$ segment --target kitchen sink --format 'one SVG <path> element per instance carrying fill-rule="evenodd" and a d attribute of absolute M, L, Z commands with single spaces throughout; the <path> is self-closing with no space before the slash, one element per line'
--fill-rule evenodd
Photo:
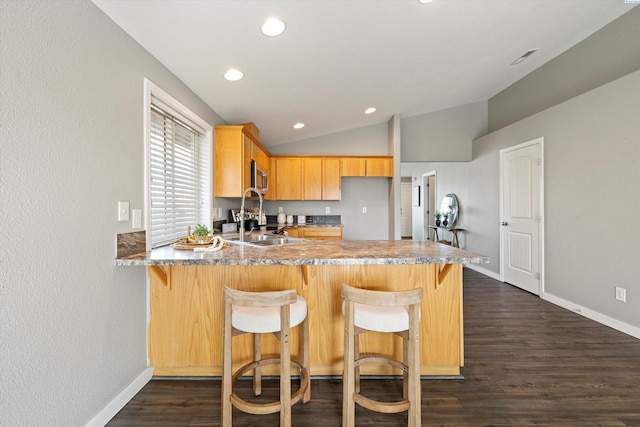
<path fill-rule="evenodd" d="M 230 239 L 224 239 L 233 244 L 242 244 L 260 247 L 272 246 L 277 245 L 291 244 L 301 242 L 305 240 L 301 238 L 295 238 L 279 235 L 268 235 L 265 234 L 261 235 L 251 235 L 245 237 L 244 241 L 240 241 L 238 236 Z"/>

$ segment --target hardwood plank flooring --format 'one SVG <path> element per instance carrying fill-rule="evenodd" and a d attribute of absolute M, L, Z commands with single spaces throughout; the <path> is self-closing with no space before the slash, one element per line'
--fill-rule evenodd
<path fill-rule="evenodd" d="M 551 426 L 555 427 L 624 426 L 640 426 L 640 340 L 614 330 L 544 301 L 533 295 L 487 277 L 472 270 L 464 269 L 465 360 L 464 379 L 422 379 L 422 426 Z M 186 380 L 166 380 L 154 379 L 142 389 L 108 425 L 113 426 L 220 426 L 220 381 L 216 379 Z M 341 379 L 313 379 L 311 403 L 294 405 L 292 412 L 293 426 L 340 426 L 342 401 Z M 406 426 L 406 416 L 402 414 L 378 414 L 357 407 L 356 422 L 358 426 Z M 370 397 L 394 400 L 402 390 L 399 379 L 365 380 L 362 387 Z M 278 414 L 260 416 L 244 414 L 234 409 L 234 426 L 278 426 Z M 278 392 L 275 380 L 265 383 L 264 398 L 275 396 Z M 240 386 L 248 391 L 250 381 L 241 381 Z"/>

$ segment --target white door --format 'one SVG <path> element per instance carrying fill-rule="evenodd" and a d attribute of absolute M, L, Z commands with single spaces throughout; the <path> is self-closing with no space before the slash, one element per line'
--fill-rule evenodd
<path fill-rule="evenodd" d="M 401 237 L 412 237 L 412 182 L 406 183 L 401 183 Z"/>
<path fill-rule="evenodd" d="M 503 281 L 540 296 L 541 288 L 541 273 L 542 199 L 542 149 L 543 139 L 541 138 L 506 149 L 501 150 L 501 241 L 501 269 Z"/>

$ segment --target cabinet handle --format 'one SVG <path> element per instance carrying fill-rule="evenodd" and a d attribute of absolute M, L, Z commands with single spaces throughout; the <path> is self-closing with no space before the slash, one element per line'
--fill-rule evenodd
<path fill-rule="evenodd" d="M 502 222 L 501 225 L 504 226 L 508 226 L 508 222 L 504 221 L 506 222 Z"/>

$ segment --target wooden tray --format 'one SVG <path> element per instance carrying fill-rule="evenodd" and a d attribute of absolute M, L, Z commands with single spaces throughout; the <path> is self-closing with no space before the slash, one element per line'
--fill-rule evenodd
<path fill-rule="evenodd" d="M 202 244 L 183 242 L 178 241 L 170 246 L 173 248 L 179 250 L 192 250 L 195 248 L 207 248 L 212 246 L 212 243 Z M 223 248 L 229 247 L 229 243 L 224 242 Z"/>

